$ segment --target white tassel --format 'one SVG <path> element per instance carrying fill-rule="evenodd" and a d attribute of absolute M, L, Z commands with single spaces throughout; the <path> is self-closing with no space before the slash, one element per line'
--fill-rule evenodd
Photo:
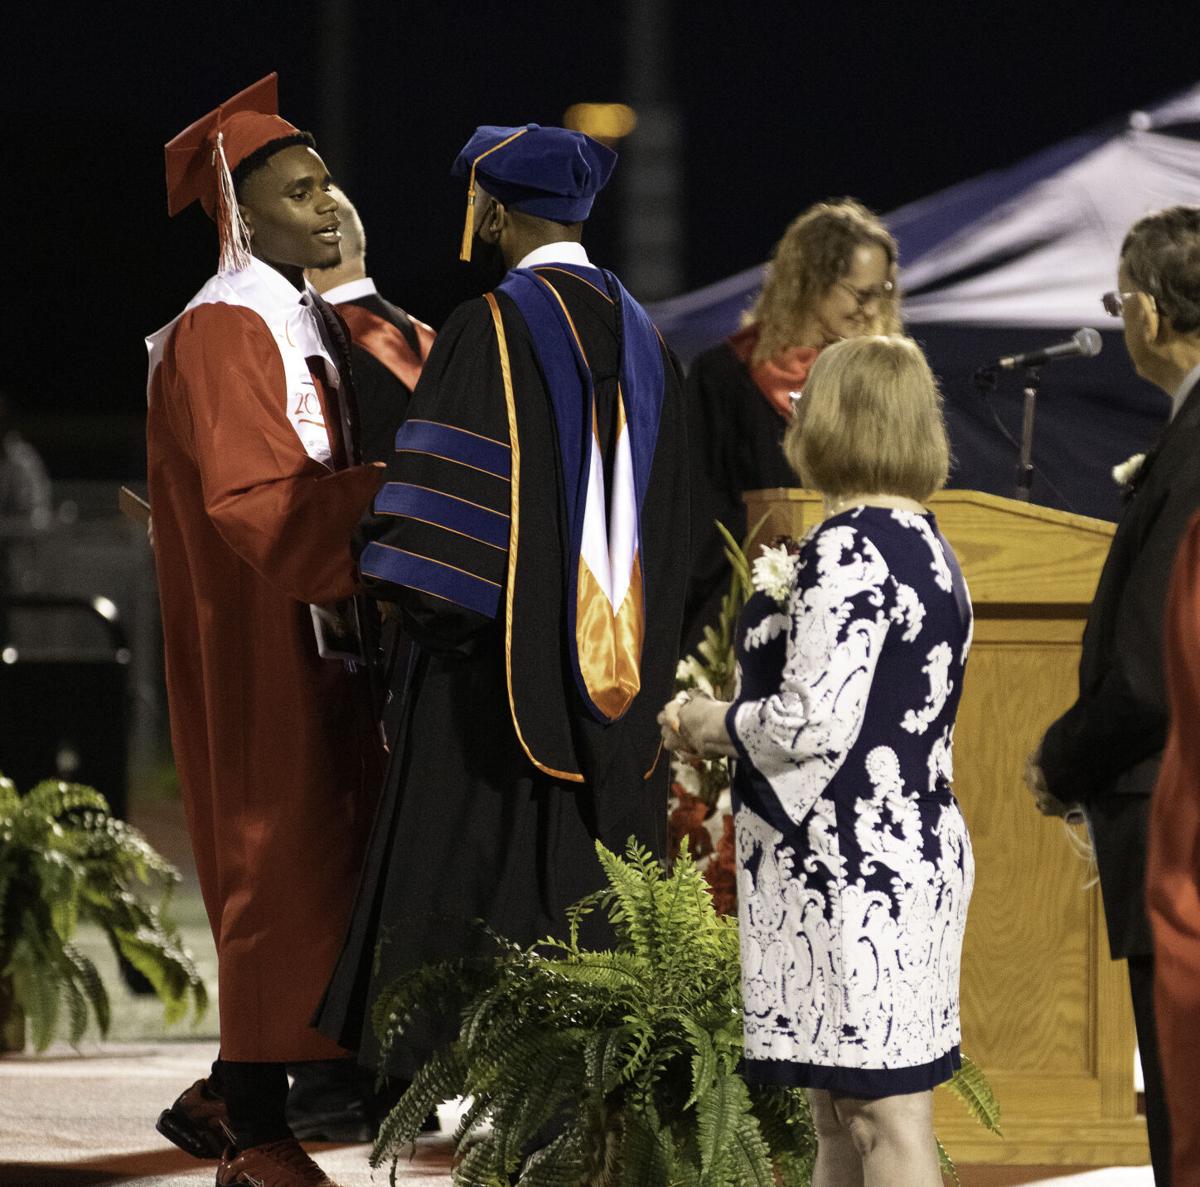
<path fill-rule="evenodd" d="M 218 132 L 213 162 L 217 170 L 218 189 L 217 218 L 219 245 L 219 273 L 224 274 L 241 271 L 249 266 L 251 257 L 249 232 L 241 216 L 233 181 L 223 146 L 223 132 Z"/>
<path fill-rule="evenodd" d="M 1084 879 L 1080 888 L 1087 891 L 1099 882 L 1098 866 L 1093 842 L 1088 828 L 1080 829 L 1077 825 L 1086 823 L 1086 817 L 1081 812 L 1077 815 L 1069 815 L 1062 823 L 1069 847 L 1082 864 Z"/>

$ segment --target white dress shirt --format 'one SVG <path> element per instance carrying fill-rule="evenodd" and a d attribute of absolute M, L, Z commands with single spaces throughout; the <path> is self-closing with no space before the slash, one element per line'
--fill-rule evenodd
<path fill-rule="evenodd" d="M 1197 383 L 1200 383 L 1200 364 L 1196 364 L 1187 374 L 1173 395 L 1170 416 L 1172 421 Z"/>
<path fill-rule="evenodd" d="M 376 287 L 371 277 L 363 277 L 335 286 L 321 294 L 327 303 L 334 305 L 378 294 Z"/>
<path fill-rule="evenodd" d="M 530 252 L 517 263 L 516 268 L 521 269 L 550 264 L 568 264 L 586 267 L 594 267 L 581 243 L 572 241 L 560 241 L 543 245 Z"/>

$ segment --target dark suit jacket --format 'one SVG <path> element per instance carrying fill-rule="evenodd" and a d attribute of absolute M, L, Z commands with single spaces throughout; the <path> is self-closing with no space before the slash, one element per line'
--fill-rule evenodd
<path fill-rule="evenodd" d="M 1167 591 L 1176 550 L 1193 513 L 1200 509 L 1200 384 L 1196 384 L 1146 457 L 1119 523 L 1099 582 L 1084 635 L 1078 700 L 1045 732 L 1040 761 L 1051 793 L 1067 803 L 1079 802 L 1087 808 L 1097 858 L 1113 959 L 1153 952 L 1144 903 L 1146 832 L 1149 806 L 1168 726 L 1162 640 Z"/>
<path fill-rule="evenodd" d="M 350 325 L 352 360 L 360 414 L 363 458 L 368 462 L 390 460 L 394 450 L 395 435 L 405 418 L 412 388 L 404 383 L 366 345 L 354 339 L 354 318 L 346 306 L 359 306 L 396 328 L 418 360 L 427 353 L 427 343 L 423 344 L 413 321 L 405 311 L 387 301 L 375 292 L 340 304 L 336 307 Z"/>
<path fill-rule="evenodd" d="M 432 331 L 422 323 L 416 323 L 406 312 L 373 292 L 333 306 L 346 324 L 358 413 L 358 438 L 363 462 L 390 462 L 395 452 L 395 437 L 406 416 L 414 383 L 406 384 L 393 370 L 395 361 L 386 351 L 376 352 L 380 344 L 375 336 L 356 337 L 356 328 L 362 324 L 353 307 L 358 307 L 379 319 L 402 338 L 412 356 L 406 373 L 416 375 L 432 341 Z M 408 641 L 393 621 L 375 627 L 378 640 L 375 673 L 385 738 L 390 746 L 397 730 L 401 706 L 399 693 L 406 677 L 409 659 Z"/>

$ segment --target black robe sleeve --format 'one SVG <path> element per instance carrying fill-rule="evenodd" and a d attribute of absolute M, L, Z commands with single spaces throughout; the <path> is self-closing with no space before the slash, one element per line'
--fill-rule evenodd
<path fill-rule="evenodd" d="M 733 452 L 739 427 L 734 416 L 733 400 L 740 393 L 731 389 L 728 364 L 739 365 L 727 346 L 723 343 L 697 358 L 685 382 L 690 464 L 691 516 L 691 567 L 684 612 L 684 651 L 691 651 L 703 633 L 703 628 L 715 621 L 730 572 L 723 541 L 714 524 L 720 520 L 740 542 L 746 530 L 746 515 Z"/>
<path fill-rule="evenodd" d="M 510 450 L 507 418 L 494 324 L 485 301 L 475 300 L 456 309 L 437 338 L 415 390 L 388 466 L 387 478 L 358 534 L 359 564 L 365 586 L 374 597 L 399 604 L 404 629 L 414 641 L 432 652 L 460 649 L 497 617 L 507 566 L 510 501 Z"/>

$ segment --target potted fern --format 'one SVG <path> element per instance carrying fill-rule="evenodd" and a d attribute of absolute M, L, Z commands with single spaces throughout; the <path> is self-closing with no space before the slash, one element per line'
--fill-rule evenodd
<path fill-rule="evenodd" d="M 494 957 L 427 966 L 396 981 L 377 1000 L 373 1018 L 385 1055 L 417 1015 L 456 1019 L 455 1038 L 432 1055 L 382 1126 L 371 1158 L 374 1166 L 396 1161 L 412 1145 L 431 1109 L 442 1100 L 466 1096 L 471 1103 L 454 1136 L 458 1153 L 453 1179 L 461 1187 L 503 1187 L 516 1176 L 527 1187 L 567 1187 L 587 1183 L 698 1187 L 809 1187 L 816 1142 L 803 1090 L 747 1084 L 738 1073 L 742 1036 L 737 924 L 714 909 L 710 892 L 685 845 L 669 873 L 632 842 L 624 858 L 596 846 L 609 886 L 571 909 L 569 937 L 522 948 L 497 938 Z M 967 1061 L 951 1086 L 985 1125 L 996 1128 L 997 1105 L 979 1070 Z M 607 910 L 618 939 L 611 951 L 589 951 L 578 946 L 579 922 L 596 908 Z"/>
<path fill-rule="evenodd" d="M 35 1050 L 44 1050 L 64 1023 L 69 1041 L 78 1043 L 93 1016 L 102 1035 L 108 1032 L 111 1003 L 94 963 L 72 942 L 81 922 L 97 923 L 119 954 L 147 979 L 164 1005 L 168 1023 L 184 1017 L 190 1004 L 198 1019 L 208 1006 L 204 984 L 165 912 L 178 873 L 132 827 L 112 817 L 104 797 L 90 787 L 46 780 L 21 797 L 11 780 L 0 776 L 0 1029 L 10 1050 L 23 1047 L 26 1020 Z"/>

